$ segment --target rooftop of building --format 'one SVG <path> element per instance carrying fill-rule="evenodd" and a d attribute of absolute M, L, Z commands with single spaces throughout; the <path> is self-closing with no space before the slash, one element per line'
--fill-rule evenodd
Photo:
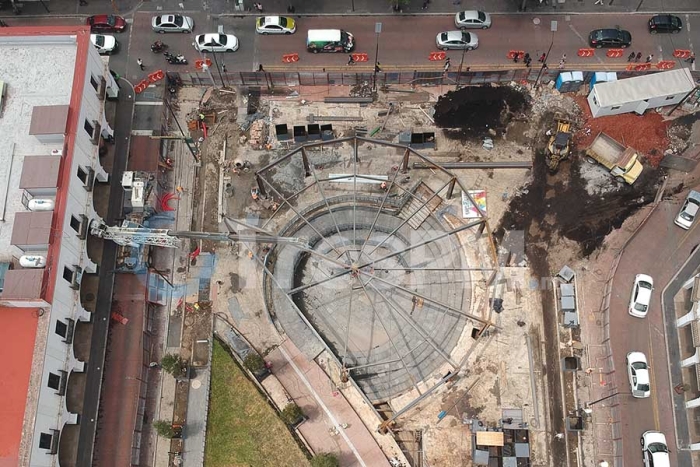
<path fill-rule="evenodd" d="M 0 418 L 3 422 L 0 426 L 0 465 L 19 465 L 19 453 L 24 415 L 32 365 L 32 358 L 37 328 L 38 310 L 33 308 L 14 308 L 0 307 L 0 318 L 2 322 L 0 329 L 0 354 L 13 357 L 4 359 L 3 370 L 3 376 L 0 380 L 0 393 L 2 393 L 2 402 L 0 406 Z"/>
<path fill-rule="evenodd" d="M 6 88 L 0 115 L 0 180 L 9 184 L 9 190 L 0 190 L 0 216 L 4 222 L 0 232 L 0 261 L 8 261 L 17 251 L 10 247 L 15 213 L 27 210 L 22 203 L 22 192 L 19 188 L 22 177 L 24 159 L 37 156 L 51 157 L 51 150 L 62 150 L 63 143 L 43 144 L 31 133 L 38 134 L 54 131 L 65 133 L 71 100 L 78 49 L 76 34 L 81 28 L 77 27 L 51 27 L 2 28 L 0 35 L 0 77 Z"/>

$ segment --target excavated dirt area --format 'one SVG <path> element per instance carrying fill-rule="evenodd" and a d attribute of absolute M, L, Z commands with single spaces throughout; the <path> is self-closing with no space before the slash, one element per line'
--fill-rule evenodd
<path fill-rule="evenodd" d="M 574 241 L 580 245 L 579 257 L 587 257 L 601 245 L 606 235 L 614 229 L 619 228 L 626 218 L 643 206 L 653 201 L 660 182 L 660 169 L 646 167 L 637 182 L 632 186 L 617 182 L 607 174 L 610 179 L 611 190 L 594 194 L 589 193 L 587 187 L 588 181 L 581 173 L 591 168 L 585 166 L 590 163 L 579 157 L 568 163 L 562 164 L 558 172 L 553 176 L 549 175 L 544 162 L 544 154 L 540 149 L 535 157 L 531 182 L 512 199 L 508 209 L 495 232 L 496 237 L 500 240 L 506 231 L 521 230 L 525 232 L 526 245 L 536 245 L 547 246 L 555 237 L 563 237 Z M 527 251 L 530 261 L 535 260 Z"/>
<path fill-rule="evenodd" d="M 440 96 L 436 105 L 434 118 L 437 126 L 444 128 L 444 134 L 450 138 L 458 139 L 484 136 L 490 129 L 502 134 L 510 121 L 514 118 L 520 117 L 530 109 L 530 96 L 517 86 L 497 86 L 485 85 L 483 86 L 466 87 L 456 91 L 452 91 Z"/>

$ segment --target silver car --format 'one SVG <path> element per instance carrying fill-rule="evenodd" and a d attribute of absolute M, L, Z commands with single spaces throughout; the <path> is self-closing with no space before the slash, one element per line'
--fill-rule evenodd
<path fill-rule="evenodd" d="M 491 18 L 489 14 L 481 11 L 473 10 L 468 11 L 463 11 L 456 14 L 455 19 L 455 25 L 457 28 L 464 29 L 472 28 L 487 29 L 491 27 Z"/>
<path fill-rule="evenodd" d="M 443 32 L 437 35 L 436 40 L 436 46 L 442 50 L 475 50 L 478 46 L 478 38 L 476 34 L 462 31 L 446 31 L 448 32 Z"/>
<path fill-rule="evenodd" d="M 156 16 L 152 18 L 152 27 L 153 31 L 160 33 L 172 32 L 191 33 L 194 28 L 194 22 L 192 18 L 187 16 L 183 16 L 178 14 L 173 14 L 171 15 L 166 15 Z"/>

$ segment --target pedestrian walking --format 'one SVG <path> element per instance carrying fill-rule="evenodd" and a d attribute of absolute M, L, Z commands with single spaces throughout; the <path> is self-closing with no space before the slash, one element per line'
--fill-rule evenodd
<path fill-rule="evenodd" d="M 447 73 L 451 65 L 450 58 L 448 57 L 447 56 L 444 67 L 444 72 Z"/>
<path fill-rule="evenodd" d="M 354 56 L 353 58 L 352 54 L 349 54 L 349 59 L 347 64 L 350 65 L 354 65 L 355 63 Z"/>
<path fill-rule="evenodd" d="M 603 5 L 603 0 L 596 0 L 594 4 L 595 5 Z"/>
<path fill-rule="evenodd" d="M 257 12 L 262 13 L 263 11 L 263 7 L 261 3 L 254 3 L 253 5 Z"/>
<path fill-rule="evenodd" d="M 566 63 L 567 57 L 567 55 L 565 54 L 563 54 L 561 60 L 562 63 Z"/>
<path fill-rule="evenodd" d="M 85 0 L 79 0 L 79 4 L 80 6 L 84 6 L 88 5 L 88 2 Z"/>
<path fill-rule="evenodd" d="M 628 55 L 628 60 L 626 61 L 631 62 L 635 59 L 636 54 L 634 53 L 636 52 L 631 52 L 629 56 Z"/>
<path fill-rule="evenodd" d="M 144 70 L 145 68 L 145 67 L 141 58 L 138 58 L 137 61 L 137 63 L 140 68 L 140 70 Z"/>
<path fill-rule="evenodd" d="M 530 68 L 531 66 L 531 58 L 528 57 L 525 61 L 525 63 L 526 67 Z"/>
<path fill-rule="evenodd" d="M 428 6 L 428 2 L 426 1 L 424 1 L 421 8 L 423 10 L 427 10 Z"/>
<path fill-rule="evenodd" d="M 653 54 L 649 54 L 646 58 L 646 63 L 651 63 L 651 62 L 653 59 Z"/>
<path fill-rule="evenodd" d="M 221 67 L 221 71 L 224 73 L 228 72 L 227 71 L 225 63 L 222 62 Z"/>
<path fill-rule="evenodd" d="M 564 69 L 565 65 L 565 60 L 563 59 L 561 59 L 559 63 L 559 69 Z"/>
<path fill-rule="evenodd" d="M 695 55 L 696 54 L 692 53 L 691 54 L 685 61 L 691 64 L 692 65 L 694 63 L 695 59 Z"/>
<path fill-rule="evenodd" d="M 519 54 L 517 53 L 515 53 L 513 57 L 513 61 L 514 63 L 518 63 L 519 61 Z"/>
<path fill-rule="evenodd" d="M 538 60 L 538 62 L 540 62 L 544 63 L 546 59 L 546 53 L 543 52 L 540 56 Z"/>
<path fill-rule="evenodd" d="M 641 60 L 642 54 L 643 53 L 639 52 L 636 54 L 635 61 L 635 62 L 639 62 Z"/>
<path fill-rule="evenodd" d="M 525 53 L 524 56 L 524 62 L 526 62 L 526 63 L 531 60 L 530 55 L 529 53 Z"/>
<path fill-rule="evenodd" d="M 295 12 L 295 8 L 291 3 L 287 8 L 287 12 L 291 14 L 294 14 Z"/>
<path fill-rule="evenodd" d="M 378 73 L 382 71 L 381 66 L 381 65 L 378 61 L 375 66 L 375 73 Z"/>
<path fill-rule="evenodd" d="M 259 72 L 264 72 L 264 69 L 262 64 L 259 64 L 258 71 Z"/>

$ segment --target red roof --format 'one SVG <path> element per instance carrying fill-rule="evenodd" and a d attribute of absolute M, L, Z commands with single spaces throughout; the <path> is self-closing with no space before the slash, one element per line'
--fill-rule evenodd
<path fill-rule="evenodd" d="M 29 383 L 38 318 L 37 308 L 16 308 L 0 307 L 0 318 L 2 322 L 0 329 L 0 355 L 7 356 L 3 360 L 3 376 L 0 380 L 0 421 L 0 467 L 16 467 L 19 463 L 19 452 L 24 414 Z"/>

